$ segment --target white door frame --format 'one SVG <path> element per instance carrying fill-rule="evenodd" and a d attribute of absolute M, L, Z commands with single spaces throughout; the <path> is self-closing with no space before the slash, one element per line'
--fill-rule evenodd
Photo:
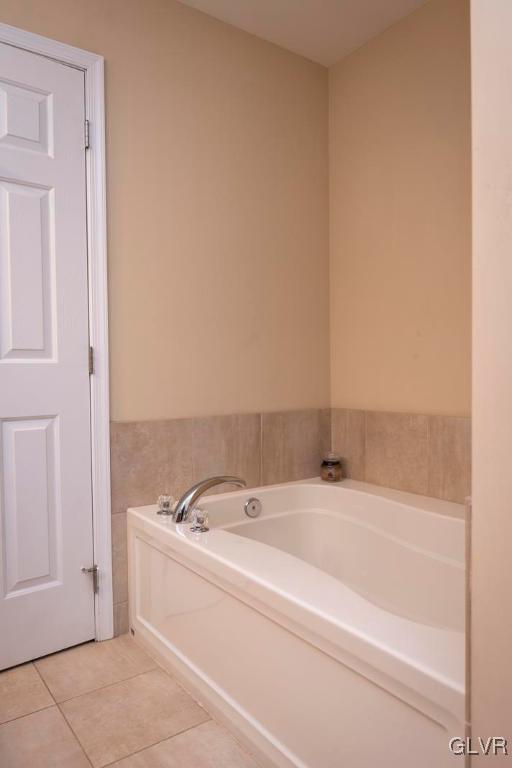
<path fill-rule="evenodd" d="M 107 262 L 105 140 L 104 61 L 103 57 L 0 22 L 0 42 L 49 58 L 85 71 L 85 115 L 89 123 L 89 149 L 86 154 L 88 253 L 89 299 L 89 325 L 90 343 L 94 349 L 94 373 L 90 378 L 91 400 L 91 439 L 94 561 L 99 567 L 99 592 L 95 597 L 95 614 L 96 640 L 104 640 L 113 636 L 113 605 L 112 580 L 110 454 L 109 399 Z"/>

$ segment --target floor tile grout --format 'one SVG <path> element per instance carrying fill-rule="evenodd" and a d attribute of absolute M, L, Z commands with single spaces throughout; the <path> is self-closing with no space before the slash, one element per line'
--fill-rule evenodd
<path fill-rule="evenodd" d="M 51 708 L 57 706 L 56 702 L 52 700 L 52 703 L 32 710 L 23 714 L 12 717 L 0 722 L 0 728 L 7 724 L 24 718 L 37 713 Z"/>
<path fill-rule="evenodd" d="M 98 686 L 97 688 L 92 688 L 83 692 L 69 697 L 60 701 L 55 700 L 55 702 L 58 706 L 63 705 L 73 700 L 107 688 L 133 679 L 158 669 L 158 665 L 155 664 L 155 666 L 151 668 L 120 679 L 113 682 Z"/>
<path fill-rule="evenodd" d="M 153 743 L 149 744 L 122 757 L 98 767 L 100 768 L 108 768 L 123 760 L 150 749 L 164 742 L 173 740 L 175 738 L 185 733 L 193 730 L 213 720 L 209 713 L 205 711 L 208 716 L 204 721 L 185 728 L 170 736 L 165 737 Z"/>
<path fill-rule="evenodd" d="M 56 706 L 57 702 L 52 694 L 34 662 L 29 662 L 30 666 L 32 666 L 42 683 L 44 687 L 48 693 L 52 701 L 52 703 L 45 706 L 39 707 L 28 712 L 13 718 L 10 718 L 0 723 L 0 727 L 5 724 L 44 710 Z"/>
<path fill-rule="evenodd" d="M 94 765 L 78 735 L 73 728 L 62 707 L 70 701 L 75 700 L 88 695 L 140 677 L 156 670 L 164 671 L 171 680 L 177 682 L 167 671 L 159 666 L 148 653 L 147 655 L 155 665 L 152 669 L 147 670 L 109 684 L 91 690 L 65 700 L 60 702 L 55 703 L 80 746 L 92 768 L 106 768 L 118 762 L 157 745 L 162 742 L 173 738 L 212 719 L 210 715 L 205 708 L 200 706 L 207 716 L 205 720 L 192 726 L 185 728 L 177 733 L 146 745 L 140 749 L 122 756 L 111 762 L 97 766 Z"/>
<path fill-rule="evenodd" d="M 73 736 L 77 742 L 86 759 L 91 766 L 93 768 L 92 764 L 80 740 L 68 721 L 51 691 L 49 687 L 42 674 L 35 663 L 33 665 L 38 675 L 53 701 L 54 701 L 54 704 L 60 713 Z"/>
<path fill-rule="evenodd" d="M 62 710 L 59 704 L 56 705 L 60 713 L 77 742 L 80 748 L 84 754 L 87 760 L 91 767 L 91 768 L 95 768 L 84 746 L 81 741 L 65 714 Z"/>
<path fill-rule="evenodd" d="M 55 705 L 56 704 L 57 704 L 56 700 L 48 686 L 41 673 L 35 663 L 33 666 L 43 685 L 46 689 L 51 698 Z"/>

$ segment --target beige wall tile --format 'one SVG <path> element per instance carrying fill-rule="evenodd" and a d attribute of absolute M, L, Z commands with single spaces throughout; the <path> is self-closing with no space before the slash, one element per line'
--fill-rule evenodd
<path fill-rule="evenodd" d="M 124 512 L 128 507 L 154 503 L 160 494 L 166 492 L 178 497 L 192 484 L 204 477 L 214 474 L 240 474 L 252 487 L 260 483 L 260 418 L 258 414 L 243 414 L 148 422 L 112 423 L 111 453 L 112 467 L 112 514 Z"/>
<path fill-rule="evenodd" d="M 128 576 L 127 553 L 127 517 L 126 513 L 112 514 L 112 557 L 113 579 L 113 600 L 115 604 L 128 601 Z"/>
<path fill-rule="evenodd" d="M 430 416 L 429 421 L 429 484 L 428 495 L 456 502 L 463 503 L 466 496 L 470 495 L 471 491 L 471 423 L 469 418 L 463 418 L 440 416 Z"/>
<path fill-rule="evenodd" d="M 128 602 L 124 602 L 122 603 L 114 604 L 113 608 L 114 618 L 114 637 L 117 637 L 126 633 L 129 631 L 129 615 Z"/>
<path fill-rule="evenodd" d="M 162 443 L 159 456 L 164 468 L 161 487 L 157 490 L 156 499 L 162 493 L 169 493 L 177 498 L 195 482 L 194 461 L 194 455 L 196 444 L 196 419 L 176 419 L 160 422 L 162 433 Z"/>
<path fill-rule="evenodd" d="M 50 706 L 55 703 L 52 698 L 33 664 L 27 664 L 0 673 L 0 724 L 5 722 Z"/>
<path fill-rule="evenodd" d="M 194 419 L 193 446 L 193 464 L 195 482 L 205 477 L 224 474 L 237 475 L 245 479 L 250 487 L 260 485 L 260 414 L 245 414 L 243 415 L 227 415 Z M 225 492 L 228 488 L 219 488 L 219 492 Z"/>
<path fill-rule="evenodd" d="M 98 643 L 88 643 L 44 658 L 34 663 L 57 702 L 63 701 L 135 676 L 156 668 L 155 662 L 126 634 L 115 639 Z"/>
<path fill-rule="evenodd" d="M 345 477 L 360 480 L 365 480 L 365 412 L 360 410 L 340 409 L 336 408 L 332 410 L 331 420 L 332 450 L 342 457 L 343 472 Z"/>
<path fill-rule="evenodd" d="M 321 456 L 331 450 L 331 444 L 332 440 L 331 431 L 331 424 L 332 408 L 324 408 L 319 410 L 319 417 L 320 421 L 319 425 L 320 431 L 320 440 Z"/>
<path fill-rule="evenodd" d="M 428 494 L 428 417 L 423 415 L 379 412 L 366 412 L 366 467 L 365 478 L 367 482 L 420 494 Z"/>
<path fill-rule="evenodd" d="M 76 734 L 93 765 L 98 768 L 172 736 L 179 732 L 209 719 L 208 714 L 171 678 L 163 670 L 157 669 L 122 682 L 69 700 L 61 705 L 63 713 Z"/>
<path fill-rule="evenodd" d="M 155 503 L 158 496 L 166 486 L 167 480 L 166 450 L 167 423 L 159 421 L 151 422 L 127 422 L 123 423 L 113 422 L 111 426 L 111 462 L 112 514 L 125 512 L 128 507 Z"/>
<path fill-rule="evenodd" d="M 0 725 L 0 765 L 4 768 L 90 768 L 90 764 L 77 740 L 57 707 L 55 706 Z"/>
<path fill-rule="evenodd" d="M 297 410 L 262 414 L 262 485 L 303 479 L 319 475 L 322 453 L 329 441 L 328 432 L 328 421 L 324 410 L 313 409 Z"/>
<path fill-rule="evenodd" d="M 257 764 L 251 756 L 243 750 L 227 732 L 216 723 L 209 721 L 114 764 L 115 768 L 174 768 L 257 768 Z"/>

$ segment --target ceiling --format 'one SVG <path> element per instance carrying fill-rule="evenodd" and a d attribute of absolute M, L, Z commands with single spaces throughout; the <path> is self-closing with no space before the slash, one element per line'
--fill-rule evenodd
<path fill-rule="evenodd" d="M 179 0 L 187 5 L 324 65 L 329 66 L 423 4 L 427 0 Z"/>

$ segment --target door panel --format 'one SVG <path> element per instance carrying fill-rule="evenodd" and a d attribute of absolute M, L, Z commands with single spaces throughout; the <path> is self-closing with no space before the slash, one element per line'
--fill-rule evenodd
<path fill-rule="evenodd" d="M 56 487 L 60 480 L 56 458 L 56 419 L 5 420 L 2 425 L 3 472 L 5 479 L 5 486 L 3 512 L 4 517 L 6 593 L 7 598 L 18 590 L 54 583 L 58 580 L 60 572 L 59 564 L 62 560 L 60 525 L 58 518 Z"/>
<path fill-rule="evenodd" d="M 50 149 L 51 123 L 51 94 L 5 80 L 0 77 L 0 108 L 2 112 L 2 118 L 0 124 L 0 144 L 8 146 L 51 154 Z"/>
<path fill-rule="evenodd" d="M 84 125 L 84 72 L 0 43 L 0 539 L 0 669 L 94 638 L 94 598 L 90 577 L 81 573 L 81 567 L 93 564 L 89 377 L 88 372 L 88 307 Z"/>
<path fill-rule="evenodd" d="M 14 359 L 22 357 L 51 357 L 52 311 L 50 226 L 54 219 L 53 198 L 52 190 L 27 185 L 9 183 L 0 180 L 0 230 L 3 234 L 0 243 L 0 274 L 3 287 L 1 321 L 1 357 Z"/>

